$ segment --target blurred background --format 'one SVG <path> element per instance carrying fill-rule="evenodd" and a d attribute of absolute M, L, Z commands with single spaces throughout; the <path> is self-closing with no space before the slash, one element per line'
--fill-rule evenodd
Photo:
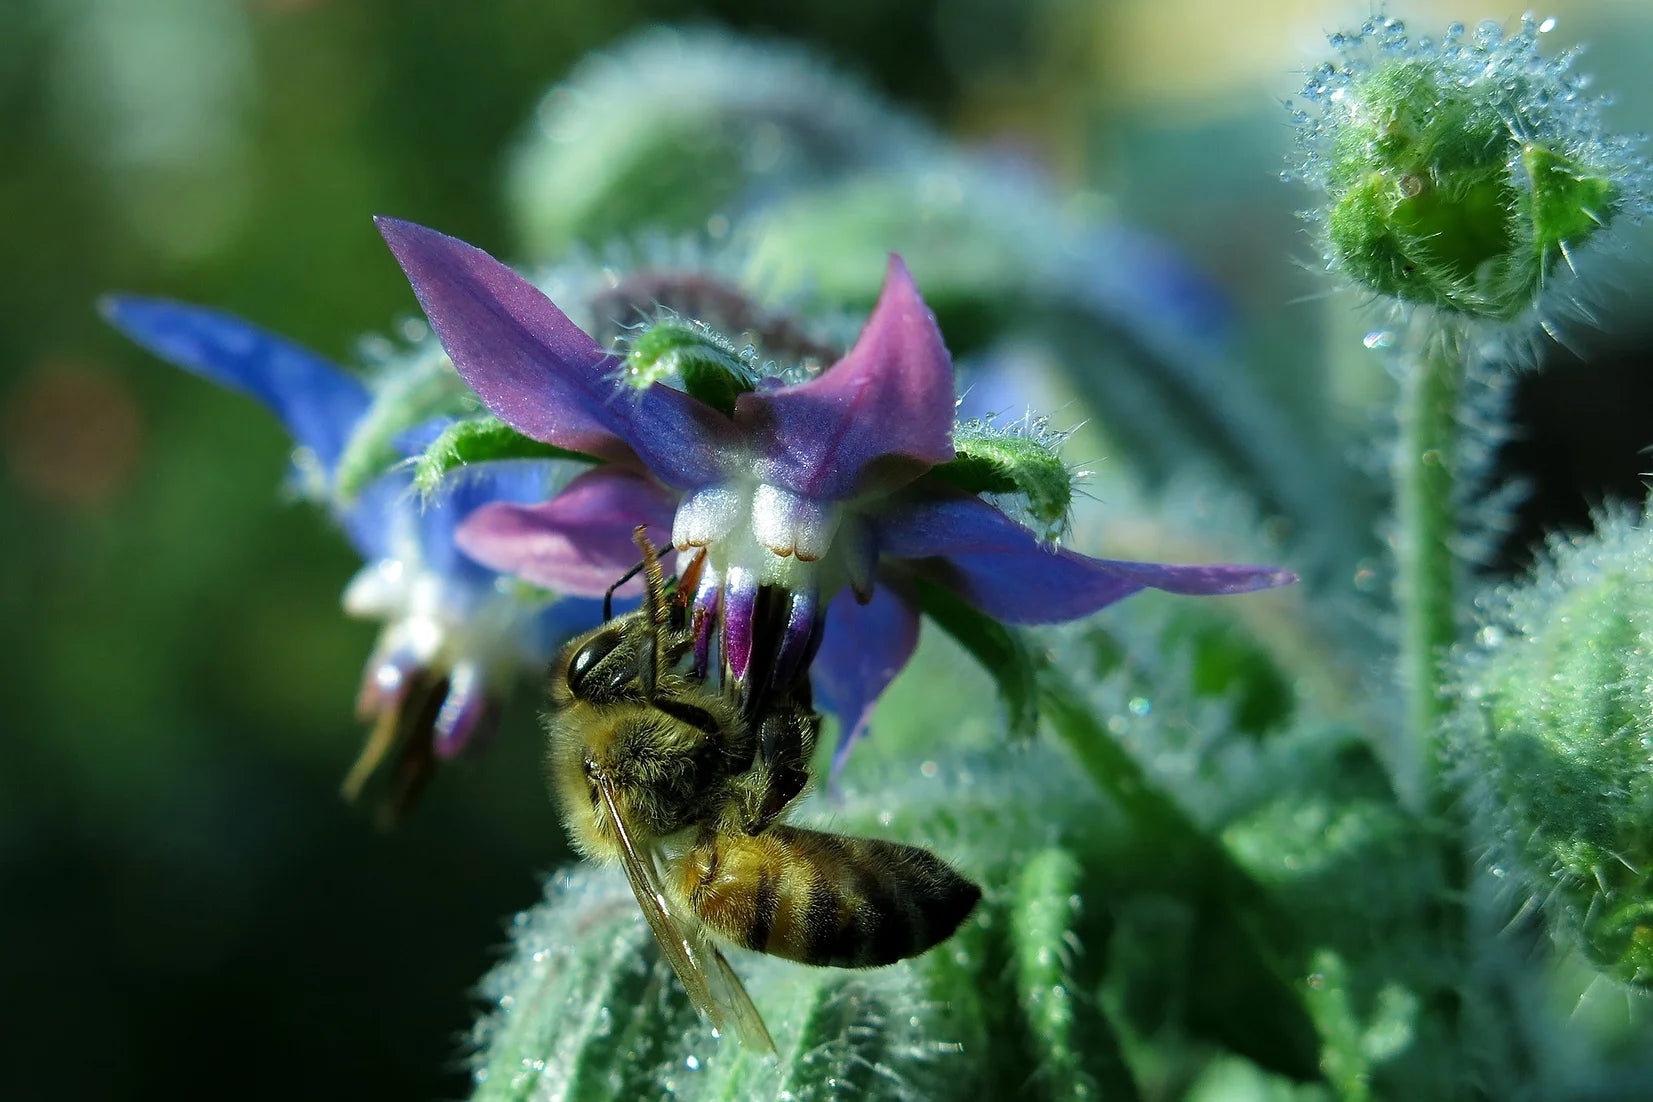
<path fill-rule="evenodd" d="M 335 794 L 361 736 L 350 707 L 375 626 L 343 619 L 336 600 L 357 562 L 323 515 L 280 497 L 288 441 L 263 410 L 156 361 L 99 323 L 96 296 L 119 289 L 221 306 L 347 362 L 358 339 L 414 312 L 412 296 L 369 221 L 378 212 L 424 222 L 508 256 L 521 256 L 502 195 L 505 161 L 544 92 L 585 55 L 660 20 L 792 38 L 949 135 L 1037 166 L 1089 207 L 1161 236 L 1221 291 L 1215 328 L 1267 386 L 1323 388 L 1356 431 L 1375 427 L 1386 380 L 1360 350 L 1358 300 L 1328 295 L 1294 211 L 1305 196 L 1278 178 L 1292 141 L 1285 110 L 1331 30 L 1360 22 L 1366 5 L 1194 0 L 801 0 L 795 4 L 424 0 L 6 0 L 0 4 L 0 193 L 9 261 L 0 269 L 0 662 L 0 1098 L 171 1098 L 185 1080 L 234 1098 L 461 1096 L 460 1044 L 474 1012 L 469 989 L 493 958 L 509 915 L 538 897 L 537 876 L 567 858 L 561 830 L 541 785 L 532 694 L 520 694 L 492 752 L 446 774 L 403 828 L 383 835 Z M 1491 569 L 1517 569 L 1543 526 L 1584 523 L 1591 502 L 1640 492 L 1653 383 L 1646 368 L 1645 269 L 1608 259 L 1591 298 L 1601 329 L 1566 323 L 1516 397 L 1520 432 L 1504 462 L 1537 488 Z M 1634 131 L 1653 121 L 1653 11 L 1641 0 L 1553 2 L 1555 48 L 1588 42 L 1587 70 L 1617 95 L 1614 122 Z M 1422 32 L 1518 11 L 1415 3 L 1391 8 Z"/>

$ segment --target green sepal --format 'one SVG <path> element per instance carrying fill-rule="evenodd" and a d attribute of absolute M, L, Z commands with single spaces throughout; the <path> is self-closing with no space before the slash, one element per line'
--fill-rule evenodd
<path fill-rule="evenodd" d="M 377 390 L 371 407 L 353 432 L 335 470 L 334 493 L 343 502 L 353 501 L 370 482 L 405 459 L 396 445 L 397 438 L 408 429 L 439 416 L 464 414 L 474 410 L 474 396 L 445 355 L 426 355 L 411 364 L 387 375 Z"/>
<path fill-rule="evenodd" d="M 1528 198 L 1534 237 L 1534 245 L 1541 257 L 1550 257 L 1587 239 L 1611 217 L 1619 198 L 1619 189 L 1607 177 L 1583 170 L 1576 160 L 1539 144 L 1529 142 L 1522 148 L 1521 159 L 1530 184 Z"/>
<path fill-rule="evenodd" d="M 1025 633 L 1002 624 L 976 609 L 946 587 L 929 579 L 919 578 L 914 581 L 920 609 L 967 650 L 993 678 L 1006 711 L 1009 734 L 1016 738 L 1030 738 L 1036 733 L 1039 715 L 1039 673 L 1048 661 Z"/>
<path fill-rule="evenodd" d="M 590 455 L 534 440 L 523 435 L 494 416 L 485 414 L 451 423 L 426 449 L 416 462 L 413 482 L 419 492 L 428 496 L 436 492 L 445 478 L 455 470 L 473 463 L 513 460 L 569 460 L 595 464 L 603 461 Z"/>
<path fill-rule="evenodd" d="M 1019 511 L 1044 540 L 1056 540 L 1066 527 L 1073 496 L 1071 474 L 1054 445 L 1060 442 L 1060 436 L 1045 440 L 1037 432 L 1020 432 L 972 422 L 956 427 L 953 439 L 956 458 L 929 470 L 926 476 L 958 487 L 970 493 L 1019 494 L 1025 506 Z"/>
<path fill-rule="evenodd" d="M 756 389 L 757 373 L 722 339 L 706 326 L 696 322 L 660 321 L 646 328 L 632 339 L 625 361 L 628 383 L 639 388 L 676 378 L 686 392 L 726 415 L 732 415 L 738 396 Z"/>

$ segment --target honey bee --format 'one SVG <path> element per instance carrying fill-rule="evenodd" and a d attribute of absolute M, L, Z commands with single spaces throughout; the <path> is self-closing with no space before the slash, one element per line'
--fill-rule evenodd
<path fill-rule="evenodd" d="M 640 608 L 571 641 L 552 663 L 550 678 L 555 711 L 548 722 L 551 783 L 575 847 L 588 859 L 620 863 L 664 955 L 698 1008 L 721 1033 L 735 1033 L 748 1047 L 774 1053 L 773 1041 L 752 1001 L 710 934 L 741 947 L 809 964 L 843 967 L 880 966 L 920 954 L 951 935 L 978 903 L 981 890 L 929 851 L 899 843 L 803 829 L 779 820 L 804 788 L 821 721 L 809 703 L 806 679 L 774 696 L 756 719 L 744 716 L 737 701 L 676 670 L 692 647 L 698 624 L 680 599 L 669 599 L 657 554 L 640 527 L 634 535 L 643 554 L 645 597 Z"/>

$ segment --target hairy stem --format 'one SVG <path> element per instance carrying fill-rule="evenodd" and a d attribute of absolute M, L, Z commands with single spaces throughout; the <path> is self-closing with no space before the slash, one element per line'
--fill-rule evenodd
<path fill-rule="evenodd" d="M 1406 718 L 1395 763 L 1399 798 L 1427 816 L 1440 834 L 1439 859 L 1445 891 L 1424 916 L 1450 953 L 1464 949 L 1465 923 L 1463 896 L 1468 873 L 1465 842 L 1445 770 L 1443 728 L 1449 707 L 1445 692 L 1444 661 L 1457 636 L 1458 557 L 1454 545 L 1459 531 L 1454 480 L 1459 440 L 1459 405 L 1465 373 L 1466 333 L 1454 319 L 1421 310 L 1407 339 L 1408 362 L 1403 365 L 1399 439 L 1393 462 L 1396 503 L 1396 597 L 1401 624 L 1400 659 Z M 1457 1034 L 1462 1028 L 1459 989 L 1449 979 L 1432 993 L 1433 1010 L 1445 1027 Z"/>
<path fill-rule="evenodd" d="M 1443 775 L 1441 727 L 1448 706 L 1443 693 L 1443 660 L 1457 636 L 1456 604 L 1459 565 L 1454 546 L 1458 531 L 1453 468 L 1457 459 L 1458 409 L 1465 369 L 1465 336 L 1452 319 L 1421 311 L 1409 339 L 1411 357 L 1404 370 L 1398 442 L 1392 466 L 1396 498 L 1396 585 L 1401 627 L 1400 658 L 1407 722 L 1395 760 L 1398 791 L 1414 808 L 1440 814 L 1449 810 Z"/>

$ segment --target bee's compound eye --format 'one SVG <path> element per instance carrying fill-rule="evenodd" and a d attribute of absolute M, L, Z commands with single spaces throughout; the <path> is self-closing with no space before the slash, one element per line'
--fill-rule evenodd
<path fill-rule="evenodd" d="M 620 645 L 623 637 L 619 631 L 606 631 L 596 636 L 575 652 L 570 660 L 567 672 L 567 683 L 570 692 L 577 697 L 586 696 L 582 690 L 584 681 L 595 667 Z"/>

